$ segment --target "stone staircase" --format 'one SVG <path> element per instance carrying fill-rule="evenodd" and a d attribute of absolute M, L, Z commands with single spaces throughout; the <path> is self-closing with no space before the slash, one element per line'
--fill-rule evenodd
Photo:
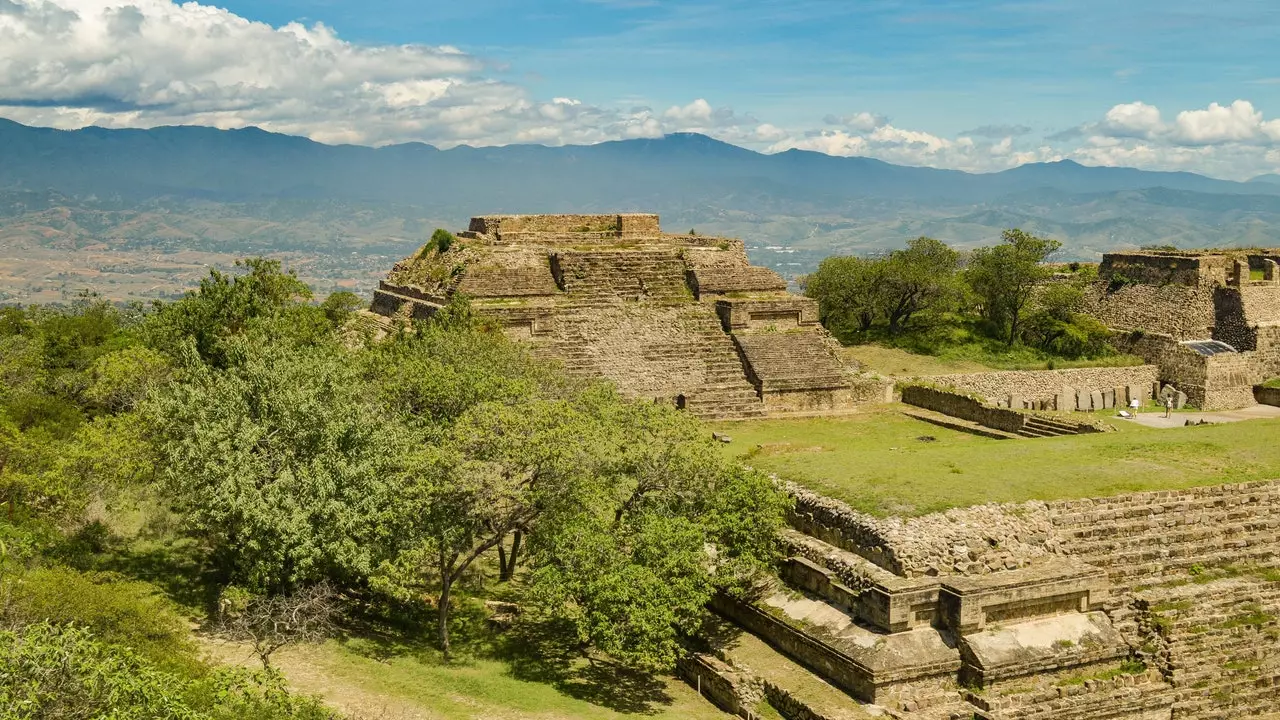
<path fill-rule="evenodd" d="M 1083 720 L 1094 718 L 1141 720 L 1170 717 L 1170 686 L 1158 670 L 1129 669 L 1130 647 L 1105 610 L 1111 598 L 1105 571 L 1069 558 L 1048 556 L 1032 565 L 980 575 L 938 575 L 907 579 L 877 564 L 876 553 L 848 546 L 841 531 L 792 517 L 797 526 L 780 534 L 785 554 L 777 579 L 752 600 L 718 597 L 711 606 L 724 620 L 710 639 L 712 653 L 738 671 L 756 679 L 770 705 L 787 720 L 859 720 L 865 717 L 889 717 L 904 720 Z"/>
<path fill-rule="evenodd" d="M 690 301 L 693 296 L 685 281 L 686 266 L 678 250 L 666 249 L 632 250 L 610 249 L 612 250 L 562 251 L 551 255 L 551 270 L 557 284 L 567 295 L 571 305 L 591 307 L 612 303 L 645 301 L 657 303 Z"/>
<path fill-rule="evenodd" d="M 1159 663 L 1177 690 L 1176 716 L 1204 718 L 1233 718 L 1256 717 L 1274 709 L 1280 701 L 1280 663 L 1267 657 L 1265 649 L 1280 637 L 1280 583 L 1255 577 L 1238 577 L 1157 589 L 1143 593 L 1150 614 L 1145 623 L 1152 644 L 1158 648 Z"/>
<path fill-rule="evenodd" d="M 693 303 L 667 306 L 579 308 L 559 316 L 552 337 L 534 343 L 537 353 L 560 360 L 568 372 L 585 377 L 603 378 L 615 383 L 623 393 L 673 403 L 706 420 L 735 420 L 762 417 L 765 411 L 754 387 L 749 383 L 731 337 L 723 331 L 711 307 Z"/>
<path fill-rule="evenodd" d="M 849 384 L 843 368 L 819 331 L 809 328 L 772 332 L 738 332 L 733 336 L 747 363 L 748 376 L 760 392 L 847 388 Z"/>
<path fill-rule="evenodd" d="M 1075 435 L 1080 434 L 1079 425 L 1054 419 L 1046 416 L 1028 414 L 1021 429 L 1017 434 L 1023 437 L 1036 438 Z"/>

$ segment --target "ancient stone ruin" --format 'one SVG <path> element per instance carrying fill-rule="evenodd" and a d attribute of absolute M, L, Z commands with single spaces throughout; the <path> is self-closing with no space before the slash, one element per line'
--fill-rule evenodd
<path fill-rule="evenodd" d="M 790 718 L 894 718 L 929 720 L 1141 720 L 1261 718 L 1276 710 L 1280 695 L 1280 585 L 1275 529 L 1280 523 L 1280 481 L 1078 500 L 970 507 L 912 519 L 871 517 L 797 486 L 789 486 L 797 502 L 783 539 L 787 555 L 779 582 L 756 598 L 718 598 L 713 606 L 730 624 L 715 634 L 708 650 L 681 663 L 682 673 L 722 707 L 748 718 L 761 697 Z"/>
<path fill-rule="evenodd" d="M 1118 345 L 1160 367 L 1160 379 L 1186 393 L 1189 403 L 1206 410 L 1240 408 L 1254 403 L 1253 386 L 1280 373 L 1280 250 L 1247 251 L 1152 251 L 1105 254 L 1099 269 L 1099 280 L 1087 298 L 1087 311 L 1114 330 L 1122 331 Z"/>
<path fill-rule="evenodd" d="M 816 302 L 788 292 L 785 281 L 771 270 L 749 264 L 741 240 L 662 232 L 656 214 L 602 215 L 477 216 L 450 248 L 426 247 L 420 253 L 397 264 L 376 291 L 371 310 L 388 324 L 396 319 L 427 318 L 460 293 L 470 298 L 475 312 L 500 321 L 510 336 L 530 344 L 539 354 L 562 361 L 569 372 L 606 379 L 628 395 L 669 402 L 707 419 L 742 419 L 771 414 L 839 410 L 865 399 L 885 399 L 886 384 L 860 377 L 837 358 L 832 340 L 818 323 Z"/>

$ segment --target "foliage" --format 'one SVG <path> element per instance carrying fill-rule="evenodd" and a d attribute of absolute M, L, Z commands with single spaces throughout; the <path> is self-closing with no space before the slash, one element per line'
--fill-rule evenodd
<path fill-rule="evenodd" d="M 97 641 L 87 629 L 39 623 L 0 633 L 0 707 L 6 708 L 6 717 L 18 720 L 53 718 L 119 718 L 123 720 L 196 720 L 202 716 L 186 705 L 182 696 L 183 683 L 173 676 L 150 666 L 129 650 Z"/>
<path fill-rule="evenodd" d="M 6 627 L 14 628 L 44 622 L 60 626 L 88 628 L 99 641 L 130 647 L 139 657 L 160 668 L 183 675 L 201 674 L 195 645 L 190 639 L 186 621 L 179 615 L 171 602 L 158 594 L 154 586 L 103 573 L 85 573 L 63 567 L 50 567 L 9 574 L 0 582 L 0 592 L 6 601 L 4 607 L 0 607 L 0 619 Z"/>
<path fill-rule="evenodd" d="M 995 246 L 980 248 L 973 252 L 966 270 L 966 278 L 973 291 L 980 299 L 982 315 L 1002 329 L 1007 345 L 1012 346 L 1018 338 L 1026 308 L 1032 300 L 1038 286 L 1051 276 L 1051 270 L 1043 264 L 1060 248 L 1061 244 L 1055 240 L 1040 238 L 1018 229 L 1010 229 L 1002 233 L 1002 243 Z"/>
<path fill-rule="evenodd" d="M 391 481 L 408 438 L 380 409 L 363 382 L 349 350 L 331 344 L 311 347 L 261 345 L 246 347 L 237 366 L 226 369 L 195 367 L 186 382 L 172 385 L 148 401 L 143 410 L 161 460 L 161 482 L 190 530 L 214 548 L 215 559 L 228 580 L 262 592 L 281 592 L 328 577 L 347 582 L 367 575 L 375 563 L 375 555 L 387 532 L 380 522 L 392 497 Z"/>
<path fill-rule="evenodd" d="M 884 263 L 878 260 L 849 256 L 833 256 L 823 260 L 816 271 L 806 278 L 805 287 L 806 295 L 818 301 L 820 318 L 824 325 L 835 334 L 846 337 L 856 332 L 866 333 L 879 318 L 879 305 L 877 296 L 884 270 Z"/>
<path fill-rule="evenodd" d="M 279 261 L 256 258 L 237 262 L 237 266 L 247 269 L 246 273 L 234 276 L 214 270 L 200 284 L 199 288 L 175 303 L 161 305 L 148 319 L 142 331 L 147 343 L 182 364 L 191 364 L 190 351 L 194 351 L 199 361 L 218 367 L 226 367 L 233 363 L 239 347 L 232 340 L 237 336 L 257 330 L 284 330 L 286 335 L 299 336 L 316 326 L 316 316 L 323 317 L 320 313 L 295 301 L 312 297 L 310 291 L 292 272 L 282 272 Z"/>
<path fill-rule="evenodd" d="M 0 706 L 6 709 L 5 717 L 20 720 L 108 718 L 118 720 L 337 720 L 317 700 L 290 694 L 278 674 L 256 674 L 237 669 L 225 669 L 195 681 L 158 669 L 129 649 L 100 640 L 89 629 L 41 622 L 0 633 Z"/>

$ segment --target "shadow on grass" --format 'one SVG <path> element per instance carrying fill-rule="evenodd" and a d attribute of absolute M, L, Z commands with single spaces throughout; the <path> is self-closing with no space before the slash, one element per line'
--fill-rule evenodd
<path fill-rule="evenodd" d="M 191 612 L 207 615 L 216 607 L 220 579 L 211 567 L 203 550 L 196 542 L 188 539 L 158 541 L 137 541 L 93 558 L 91 564 L 93 569 L 111 571 L 156 585 L 176 603 Z"/>
<path fill-rule="evenodd" d="M 526 621 L 518 624 L 502 635 L 495 646 L 496 656 L 508 662 L 513 676 L 519 679 L 547 683 L 568 696 L 626 714 L 655 714 L 664 706 L 672 703 L 673 699 L 667 692 L 664 680 L 650 673 L 634 670 L 594 656 L 578 642 L 571 628 L 561 623 Z"/>
<path fill-rule="evenodd" d="M 625 714 L 654 715 L 673 702 L 662 677 L 630 669 L 592 655 L 578 640 L 571 628 L 559 623 L 522 620 L 505 630 L 497 630 L 488 622 L 488 613 L 480 602 L 462 602 L 454 609 L 451 622 L 452 659 L 446 663 L 437 647 L 435 610 L 422 606 L 353 617 L 339 641 L 353 654 L 384 663 L 396 658 L 410 658 L 425 665 L 466 667 L 479 659 L 500 661 L 507 666 L 513 679 L 546 684 L 566 696 Z"/>

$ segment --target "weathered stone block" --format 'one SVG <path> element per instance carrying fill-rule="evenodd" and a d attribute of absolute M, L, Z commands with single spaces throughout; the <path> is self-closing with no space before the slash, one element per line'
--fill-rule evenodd
<path fill-rule="evenodd" d="M 1090 392 L 1084 388 L 1076 391 L 1076 410 L 1086 412 L 1092 410 L 1092 402 Z"/>
<path fill-rule="evenodd" d="M 1175 409 L 1183 409 L 1187 403 L 1188 398 L 1186 394 L 1180 391 L 1175 391 L 1173 398 L 1173 404 Z"/>
<path fill-rule="evenodd" d="M 1102 407 L 1104 409 L 1113 409 L 1116 405 L 1116 394 L 1114 389 L 1101 391 Z"/>
<path fill-rule="evenodd" d="M 1090 398 L 1091 408 L 1094 410 L 1105 409 L 1102 391 L 1090 391 Z"/>

